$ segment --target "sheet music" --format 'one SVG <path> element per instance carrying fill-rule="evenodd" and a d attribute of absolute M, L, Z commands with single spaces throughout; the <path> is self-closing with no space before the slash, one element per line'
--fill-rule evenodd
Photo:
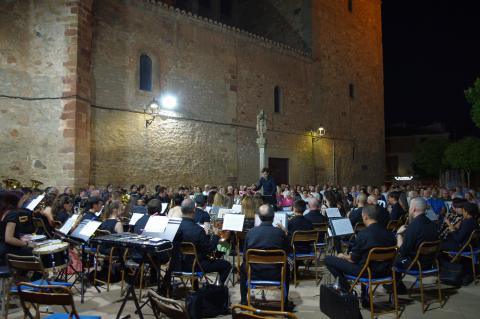
<path fill-rule="evenodd" d="M 97 221 L 89 221 L 82 229 L 79 234 L 83 236 L 91 237 L 99 227 L 101 224 L 101 222 Z"/>
<path fill-rule="evenodd" d="M 291 211 L 291 206 L 287 206 L 289 207 L 284 207 L 283 206 L 282 211 Z"/>
<path fill-rule="evenodd" d="M 32 200 L 26 208 L 32 211 L 35 209 L 38 204 L 42 201 L 45 196 L 45 194 L 42 194 L 36 197 L 36 198 Z"/>
<path fill-rule="evenodd" d="M 205 211 L 208 213 L 210 213 L 211 209 L 212 211 L 212 206 L 206 206 Z"/>
<path fill-rule="evenodd" d="M 223 219 L 223 217 L 225 214 L 229 214 L 231 211 L 230 209 L 224 208 L 220 208 L 218 212 L 218 216 L 216 216 L 220 219 Z"/>
<path fill-rule="evenodd" d="M 425 214 L 427 217 L 428 218 L 433 221 L 437 221 L 439 217 L 432 209 L 428 209 Z"/>
<path fill-rule="evenodd" d="M 133 213 L 130 220 L 129 225 L 130 225 L 134 226 L 138 221 L 140 218 L 144 216 L 144 214 L 138 213 Z"/>
<path fill-rule="evenodd" d="M 326 211 L 327 217 L 330 218 L 340 218 L 342 217 L 338 208 L 327 208 Z"/>
<path fill-rule="evenodd" d="M 287 214 L 284 212 L 275 212 L 274 219 L 272 225 L 276 227 L 277 224 L 281 224 L 283 227 L 287 229 L 287 221 L 288 223 Z"/>
<path fill-rule="evenodd" d="M 286 216 L 293 216 L 294 214 L 294 212 L 290 210 L 287 211 L 285 210 L 282 212 L 288 215 Z"/>
<path fill-rule="evenodd" d="M 64 224 L 59 230 L 62 234 L 68 234 L 72 228 L 79 216 L 79 214 L 75 214 L 68 218 L 67 220 Z"/>
<path fill-rule="evenodd" d="M 163 215 L 168 206 L 168 203 L 162 203 L 161 206 L 162 204 L 161 214 Z"/>
<path fill-rule="evenodd" d="M 350 221 L 349 218 L 340 218 L 338 219 L 331 219 L 331 224 L 333 228 L 335 236 L 340 236 L 344 235 L 353 234 L 354 232 Z"/>
<path fill-rule="evenodd" d="M 377 200 L 378 205 L 383 206 L 381 207 L 386 208 L 386 202 L 382 200 Z"/>
<path fill-rule="evenodd" d="M 241 231 L 243 230 L 245 215 L 241 214 L 225 214 L 223 220 L 223 225 L 222 230 Z"/>
<path fill-rule="evenodd" d="M 144 231 L 147 232 L 161 233 L 164 232 L 169 220 L 168 217 L 164 216 L 150 216 L 150 217 L 145 227 Z"/>
<path fill-rule="evenodd" d="M 451 208 L 452 206 L 452 201 L 445 201 L 445 204 L 448 212 Z"/>
<path fill-rule="evenodd" d="M 231 211 L 233 212 L 231 213 L 241 214 L 242 210 L 242 206 L 237 204 L 234 204 L 232 207 Z"/>

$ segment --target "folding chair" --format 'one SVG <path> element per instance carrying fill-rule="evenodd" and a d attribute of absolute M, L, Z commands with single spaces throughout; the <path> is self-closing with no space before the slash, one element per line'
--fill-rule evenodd
<path fill-rule="evenodd" d="M 200 264 L 198 256 L 195 245 L 190 242 L 182 242 L 180 245 L 180 252 L 183 256 L 192 258 L 193 259 L 191 271 L 183 271 L 183 269 L 180 271 L 172 271 L 172 280 L 175 277 L 180 278 L 185 287 L 187 287 L 186 283 L 185 283 L 184 279 L 191 281 L 192 289 L 196 290 L 196 283 L 203 278 L 204 278 L 207 283 L 211 283 L 207 276 Z"/>
<path fill-rule="evenodd" d="M 323 252 L 325 252 L 325 255 L 328 248 L 328 227 L 327 223 L 314 223 L 313 225 L 314 231 L 315 229 L 318 233 L 317 243 L 316 245 L 317 247 L 318 257 L 319 261 L 322 253 Z"/>
<path fill-rule="evenodd" d="M 318 231 L 313 230 L 311 231 L 295 231 L 292 237 L 291 243 L 293 250 L 289 257 L 293 260 L 294 264 L 294 282 L 296 288 L 297 286 L 297 261 L 305 261 L 303 262 L 312 261 L 315 263 L 315 281 L 318 285 L 318 266 L 317 249 Z M 305 253 L 299 253 L 297 252 L 299 244 L 310 244 L 312 251 Z"/>
<path fill-rule="evenodd" d="M 419 246 L 415 257 L 407 268 L 403 269 L 395 267 L 397 272 L 410 275 L 416 278 L 416 280 L 412 285 L 409 290 L 418 282 L 420 287 L 420 291 L 422 306 L 422 313 L 425 313 L 426 309 L 424 303 L 423 278 L 436 275 L 437 279 L 436 281 L 438 292 L 438 299 L 442 308 L 442 297 L 441 290 L 439 266 L 438 259 L 438 255 L 440 251 L 440 241 L 438 240 L 436 241 L 428 241 L 422 242 Z M 427 260 L 432 261 L 432 266 L 427 269 L 423 269 L 421 262 L 423 260 Z"/>
<path fill-rule="evenodd" d="M 24 273 L 31 271 L 40 273 L 42 275 L 42 279 L 31 282 L 31 284 L 36 285 L 51 285 L 58 286 L 71 287 L 73 284 L 66 282 L 60 282 L 52 281 L 48 280 L 48 275 L 44 269 L 43 265 L 39 257 L 35 256 L 20 256 L 11 254 L 7 254 L 7 259 L 8 265 L 12 274 L 11 282 L 8 289 L 6 294 L 5 313 L 5 319 L 7 319 L 8 315 L 8 311 L 10 300 L 11 294 L 17 294 L 18 292 L 17 286 L 15 284 L 16 282 L 24 280 Z"/>
<path fill-rule="evenodd" d="M 107 292 L 109 291 L 111 279 L 111 275 L 113 264 L 119 257 L 116 256 L 115 253 L 120 248 L 112 247 L 109 249 L 108 254 L 103 254 L 101 250 L 101 245 L 97 245 L 95 249 L 91 251 L 94 255 L 94 286 L 97 282 L 107 286 Z M 99 262 L 104 262 L 102 263 L 108 262 L 107 277 L 107 281 L 104 281 L 97 278 L 97 274 L 98 266 Z M 107 230 L 96 230 L 95 236 L 103 236 L 112 234 Z"/>
<path fill-rule="evenodd" d="M 185 308 L 184 304 L 176 300 L 170 299 L 159 295 L 152 290 L 148 290 L 148 296 L 155 318 L 159 319 L 164 318 L 165 315 L 167 318 L 180 319 L 190 319 L 189 315 Z"/>
<path fill-rule="evenodd" d="M 451 252 L 443 251 L 447 254 L 452 258 L 451 261 L 453 263 L 463 257 L 471 260 L 472 270 L 474 282 L 475 286 L 477 283 L 477 277 L 476 272 L 475 265 L 479 263 L 480 247 L 480 242 L 479 244 L 480 236 L 480 230 L 476 229 L 471 233 L 467 242 L 463 245 L 461 249 L 457 251 L 449 251 Z"/>
<path fill-rule="evenodd" d="M 274 319 L 278 318 L 297 319 L 298 317 L 292 313 L 288 312 L 276 311 L 272 311 L 262 310 L 247 306 L 241 305 L 233 305 L 232 310 L 232 319 L 251 319 L 249 318 L 258 319 Z"/>
<path fill-rule="evenodd" d="M 240 270 L 242 258 L 240 257 L 242 253 L 241 249 L 240 251 L 240 246 L 244 243 L 247 232 L 243 231 L 241 232 L 235 232 L 236 240 L 236 254 L 237 254 L 236 258 L 237 276 L 238 276 L 237 281 L 238 283 L 240 280 Z"/>
<path fill-rule="evenodd" d="M 251 304 L 251 289 L 272 290 L 280 290 L 281 294 L 281 311 L 284 311 L 286 285 L 285 281 L 287 262 L 287 257 L 285 251 L 281 250 L 271 250 L 249 249 L 246 253 L 247 281 L 247 302 L 249 307 Z M 277 265 L 281 267 L 280 276 L 280 281 L 252 280 L 252 265 Z"/>
<path fill-rule="evenodd" d="M 375 316 L 373 300 L 374 292 L 379 285 L 388 284 L 393 284 L 393 293 L 396 318 L 398 319 L 398 302 L 396 288 L 395 272 L 393 266 L 394 261 L 397 255 L 398 248 L 395 246 L 390 247 L 375 247 L 370 249 L 366 262 L 357 277 L 349 275 L 346 275 L 347 280 L 353 281 L 350 291 L 351 293 L 357 284 L 366 285 L 369 293 L 371 317 L 373 319 Z M 370 266 L 371 262 L 382 262 L 391 264 L 391 276 L 380 278 L 373 278 Z M 375 289 L 371 288 L 375 285 Z M 364 276 L 366 272 L 367 277 Z"/>
<path fill-rule="evenodd" d="M 67 311 L 66 307 L 70 307 L 71 310 L 67 313 L 54 313 L 42 318 L 44 319 L 68 319 L 72 318 L 81 319 L 101 319 L 101 316 L 83 315 L 79 315 L 76 309 L 71 291 L 69 288 L 63 286 L 45 285 L 36 285 L 24 282 L 21 282 L 17 284 L 19 297 L 24 313 L 24 317 L 32 319 L 35 318 L 40 318 L 39 305 L 62 306 Z M 31 306 L 29 308 L 26 303 L 34 305 L 35 312 L 34 316 L 30 311 Z"/>

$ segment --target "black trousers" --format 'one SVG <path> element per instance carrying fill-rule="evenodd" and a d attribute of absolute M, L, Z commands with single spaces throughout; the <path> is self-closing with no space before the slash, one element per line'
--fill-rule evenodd
<path fill-rule="evenodd" d="M 350 289 L 350 284 L 346 278 L 345 274 L 354 276 L 358 276 L 362 268 L 360 265 L 352 263 L 338 257 L 332 256 L 325 256 L 325 264 L 327 268 L 334 277 L 339 279 L 339 284 L 342 289 L 346 290 Z"/>
<path fill-rule="evenodd" d="M 200 263 L 203 269 L 206 273 L 214 272 L 218 272 L 220 277 L 220 281 L 222 285 L 224 284 L 227 279 L 232 267 L 230 263 L 230 262 L 227 261 L 222 259 L 214 259 L 212 260 L 204 260 Z"/>
<path fill-rule="evenodd" d="M 245 262 L 241 264 L 240 271 L 240 283 L 241 301 L 242 305 L 247 303 L 247 291 L 248 293 L 247 284 L 247 274 Z M 255 276 L 252 271 L 253 280 L 280 281 L 280 271 L 278 271 L 274 274 L 269 272 L 262 272 Z M 288 264 L 286 268 L 285 281 L 285 303 L 288 299 L 290 274 Z"/>

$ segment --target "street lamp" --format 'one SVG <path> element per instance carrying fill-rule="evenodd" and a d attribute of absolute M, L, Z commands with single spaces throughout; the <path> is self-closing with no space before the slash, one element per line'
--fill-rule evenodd
<path fill-rule="evenodd" d="M 160 105 L 159 102 L 155 98 L 151 100 L 148 104 L 144 105 L 144 114 L 150 116 L 150 118 L 145 120 L 145 127 L 148 128 L 154 121 L 156 117 L 160 115 L 160 106 L 165 109 L 174 109 L 177 105 L 177 98 L 172 95 L 169 94 L 162 96 L 160 100 Z"/>
<path fill-rule="evenodd" d="M 325 137 L 326 133 L 326 131 L 324 127 L 320 127 L 315 131 L 311 130 L 312 138 L 312 139 L 314 142 L 317 141 L 322 138 Z"/>

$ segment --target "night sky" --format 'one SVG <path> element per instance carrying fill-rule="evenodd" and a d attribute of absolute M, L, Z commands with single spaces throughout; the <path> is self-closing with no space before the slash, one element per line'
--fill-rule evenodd
<path fill-rule="evenodd" d="M 480 129 L 475 128 L 470 117 L 470 107 L 465 99 L 463 91 L 474 83 L 475 77 L 480 77 L 480 1 L 476 0 L 383 0 L 383 32 L 385 83 L 385 114 L 386 126 L 399 122 L 426 124 L 437 121 L 445 124 L 454 139 L 469 135 L 480 136 Z"/>

